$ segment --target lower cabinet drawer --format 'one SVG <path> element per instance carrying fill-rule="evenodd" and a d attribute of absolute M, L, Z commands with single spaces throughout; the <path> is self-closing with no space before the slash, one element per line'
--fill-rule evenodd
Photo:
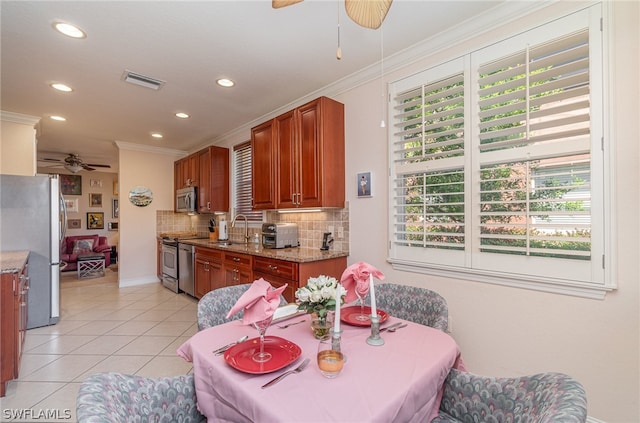
<path fill-rule="evenodd" d="M 262 257 L 255 257 L 253 266 L 254 272 L 260 272 L 283 278 L 297 280 L 298 276 L 298 264 L 294 262 L 264 258 Z"/>
<path fill-rule="evenodd" d="M 255 279 L 262 278 L 271 284 L 274 288 L 278 288 L 286 284 L 287 286 L 282 294 L 289 303 L 295 302 L 295 292 L 298 287 L 297 281 L 282 278 L 265 273 L 254 271 L 253 275 Z"/>

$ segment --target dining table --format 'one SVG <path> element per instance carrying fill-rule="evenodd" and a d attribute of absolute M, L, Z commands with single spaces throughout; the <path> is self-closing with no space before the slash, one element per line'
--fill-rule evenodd
<path fill-rule="evenodd" d="M 433 328 L 387 315 L 387 319 L 380 324 L 381 328 L 400 322 L 407 325 L 393 332 L 385 331 L 380 333 L 384 345 L 369 345 L 366 340 L 371 334 L 371 326 L 341 324 L 340 348 L 346 359 L 343 369 L 337 377 L 330 379 L 320 373 L 316 360 L 319 341 L 313 336 L 309 315 L 303 314 L 284 322 L 272 323 L 267 330 L 266 339 L 284 344 L 289 358 L 274 361 L 273 366 L 243 368 L 235 361 L 232 352 L 258 348 L 257 331 L 253 326 L 243 325 L 240 319 L 199 331 L 178 348 L 177 354 L 192 363 L 198 408 L 209 422 L 344 422 L 428 422 L 437 415 L 444 382 L 451 368 L 464 369 L 459 348 L 455 340 L 448 334 Z M 306 358 L 310 358 L 310 364 L 299 373 L 295 373 L 266 388 L 261 387 L 275 377 L 298 366 Z M 216 355 L 214 351 L 245 336 L 251 339 L 233 347 L 223 355 Z M 295 319 L 305 321 L 282 329 L 285 323 L 298 323 Z"/>

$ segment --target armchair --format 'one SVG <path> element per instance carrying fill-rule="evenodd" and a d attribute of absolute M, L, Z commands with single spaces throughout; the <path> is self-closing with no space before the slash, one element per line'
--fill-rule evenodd
<path fill-rule="evenodd" d="M 446 379 L 438 416 L 430 423 L 451 423 L 484 421 L 499 422 L 562 423 L 585 423 L 587 415 L 587 400 L 585 391 L 581 384 L 569 376 L 559 373 L 545 373 L 514 378 L 497 378 L 480 376 L 458 370 L 452 369 Z"/>
<path fill-rule="evenodd" d="M 105 255 L 105 267 L 109 266 L 111 259 L 111 246 L 109 245 L 106 237 L 95 234 L 96 235 L 85 235 L 69 236 L 65 237 L 61 245 L 61 250 L 60 259 L 68 264 L 64 269 L 64 271 L 72 271 L 77 270 L 77 263 L 78 255 L 87 252 L 101 253 Z M 87 241 L 83 243 L 79 243 L 76 241 Z M 86 251 L 90 247 L 90 251 Z"/>

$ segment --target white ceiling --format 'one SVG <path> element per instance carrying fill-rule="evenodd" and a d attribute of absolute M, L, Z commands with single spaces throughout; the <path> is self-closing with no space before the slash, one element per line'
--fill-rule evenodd
<path fill-rule="evenodd" d="M 208 144 L 223 135 L 371 65 L 379 63 L 381 33 L 355 25 L 346 15 L 343 2 L 309 0 L 281 9 L 271 9 L 271 1 L 137 1 L 3 1 L 1 5 L 1 110 L 41 117 L 38 141 L 38 157 L 63 158 L 66 153 L 78 153 L 85 162 L 111 164 L 111 171 L 117 171 L 117 141 L 191 151 Z M 395 0 L 382 27 L 385 58 L 483 13 L 504 1 L 430 1 Z M 164 87 L 156 91 L 122 82 L 125 69 L 166 81 Z M 52 29 L 52 23 L 58 20 L 73 23 L 86 31 L 88 38 L 80 40 L 65 37 Z M 238 84 L 232 89 L 219 88 L 214 82 L 219 76 L 233 79 Z M 51 82 L 63 82 L 75 88 L 72 93 L 61 93 L 48 87 Z M 336 60 L 338 15 L 343 58 Z M 189 113 L 192 117 L 184 121 L 173 116 L 178 111 Z M 49 119 L 52 114 L 67 117 L 67 122 L 56 122 Z M 156 131 L 165 134 L 160 141 L 151 138 L 150 133 Z"/>

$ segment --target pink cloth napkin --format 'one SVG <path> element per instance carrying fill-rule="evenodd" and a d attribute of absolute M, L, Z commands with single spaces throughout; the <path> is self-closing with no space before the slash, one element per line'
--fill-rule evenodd
<path fill-rule="evenodd" d="M 262 278 L 254 281 L 247 291 L 242 295 L 228 313 L 226 318 L 229 318 L 244 308 L 243 324 L 248 325 L 265 319 L 273 315 L 275 311 L 280 305 L 280 295 L 287 286 L 286 284 L 276 289 L 273 288 L 270 283 Z"/>
<path fill-rule="evenodd" d="M 384 274 L 369 264 L 364 262 L 357 262 L 346 269 L 342 274 L 340 282 L 346 290 L 345 303 L 353 301 L 357 299 L 356 288 L 363 296 L 368 293 L 369 287 L 370 275 L 380 280 L 384 280 Z"/>

